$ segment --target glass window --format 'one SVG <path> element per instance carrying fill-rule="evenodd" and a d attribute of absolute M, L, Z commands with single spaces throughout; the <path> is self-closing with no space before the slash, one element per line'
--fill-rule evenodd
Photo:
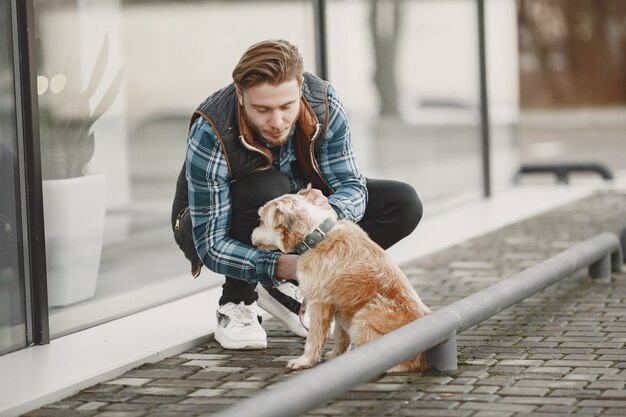
<path fill-rule="evenodd" d="M 328 7 L 329 75 L 345 104 L 350 117 L 353 139 L 361 165 L 368 176 L 403 180 L 414 186 L 430 213 L 481 196 L 483 191 L 481 148 L 478 42 L 476 2 L 471 0 L 404 1 L 364 0 L 360 1 L 330 1 Z M 515 3 L 502 1 L 508 5 L 504 13 L 490 4 L 490 21 L 501 20 L 497 30 L 503 29 L 507 35 L 501 44 L 512 52 L 497 58 L 511 64 L 507 67 L 497 63 L 489 77 L 497 77 L 507 73 L 514 81 L 516 72 L 516 48 L 515 27 Z M 512 142 L 513 129 L 509 127 L 497 131 L 495 143 L 506 142 L 493 176 L 510 185 L 516 165 L 514 161 L 515 149 Z M 502 95 L 516 109 L 517 82 L 508 82 Z M 496 86 L 491 95 L 500 99 L 500 91 Z M 503 33 L 493 30 L 489 42 Z M 498 125 L 500 119 L 491 119 Z"/>
<path fill-rule="evenodd" d="M 26 321 L 24 279 L 24 273 L 20 258 L 22 254 L 21 245 L 20 209 L 20 191 L 18 170 L 17 145 L 15 85 L 14 70 L 12 24 L 10 2 L 0 2 L 0 54 L 0 354 L 26 347 Z"/>
<path fill-rule="evenodd" d="M 174 242 L 169 220 L 176 180 L 184 159 L 188 124 L 192 113 L 204 98 L 230 82 L 232 70 L 245 48 L 260 40 L 270 38 L 287 38 L 301 48 L 308 69 L 315 69 L 313 15 L 310 2 L 261 1 L 188 1 L 34 0 L 38 43 L 38 72 L 46 242 L 51 335 L 55 336 L 178 298 L 223 283 L 203 273 L 196 281 L 191 277 L 189 264 Z"/>
<path fill-rule="evenodd" d="M 204 98 L 231 81 L 231 71 L 245 48 L 264 38 L 286 38 L 301 47 L 307 69 L 315 71 L 313 8 L 310 1 L 118 0 L 35 0 L 43 185 L 51 333 L 53 337 L 181 297 L 222 283 L 204 272 L 199 279 L 191 280 L 190 266 L 174 242 L 169 221 L 177 175 L 184 160 L 186 136 L 191 113 Z M 476 3 L 472 0 L 410 1 L 363 0 L 341 1 L 328 1 L 327 14 L 329 75 L 349 114 L 354 145 L 366 176 L 409 181 L 417 190 L 430 212 L 482 195 Z M 494 177 L 510 182 L 509 171 L 515 170 L 512 119 L 492 117 L 497 129 L 492 129 L 492 150 L 502 152 Z M 517 84 L 503 79 L 489 94 L 516 109 Z M 489 13 L 509 35 L 515 32 L 515 3 L 507 3 L 507 13 Z M 493 30 L 488 42 L 515 56 L 516 38 Z M 498 55 L 496 66 L 490 61 L 490 83 L 502 61 L 516 67 L 514 57 Z M 505 84 L 504 95 L 496 89 Z"/>

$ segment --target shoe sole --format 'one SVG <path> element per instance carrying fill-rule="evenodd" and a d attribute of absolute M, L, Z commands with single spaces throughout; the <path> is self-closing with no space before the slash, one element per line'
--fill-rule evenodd
<path fill-rule="evenodd" d="M 241 341 L 243 340 L 232 340 L 226 337 L 217 329 L 214 334 L 215 339 L 224 349 L 237 350 L 261 350 L 267 348 L 267 341 L 262 342 L 257 340 Z"/>
<path fill-rule="evenodd" d="M 301 337 L 307 337 L 308 333 L 301 323 L 299 318 L 296 320 L 290 316 L 286 307 L 279 306 L 277 301 L 274 301 L 273 297 L 260 285 L 257 285 L 257 292 L 259 296 L 257 302 L 258 306 L 283 322 L 292 332 Z"/>

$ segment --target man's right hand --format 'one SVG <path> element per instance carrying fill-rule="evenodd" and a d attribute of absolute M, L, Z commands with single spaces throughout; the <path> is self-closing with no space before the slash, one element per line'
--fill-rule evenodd
<path fill-rule="evenodd" d="M 286 280 L 290 279 L 297 280 L 296 274 L 299 255 L 291 254 L 282 254 L 278 259 L 277 267 L 276 272 L 276 278 L 280 280 Z"/>

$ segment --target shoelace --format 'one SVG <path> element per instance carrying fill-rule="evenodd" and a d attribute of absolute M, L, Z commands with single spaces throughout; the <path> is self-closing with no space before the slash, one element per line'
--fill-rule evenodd
<path fill-rule="evenodd" d="M 237 320 L 242 322 L 246 321 L 253 322 L 256 320 L 256 315 L 246 306 L 244 302 L 240 302 L 239 304 L 235 306 L 232 310 L 233 318 Z"/>
<path fill-rule="evenodd" d="M 278 287 L 280 292 L 281 291 L 286 295 L 298 301 L 302 300 L 302 295 L 300 289 L 296 285 L 289 283 L 284 283 Z"/>

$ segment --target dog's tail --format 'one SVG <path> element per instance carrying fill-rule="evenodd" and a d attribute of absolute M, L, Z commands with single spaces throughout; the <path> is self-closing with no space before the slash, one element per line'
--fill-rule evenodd
<path fill-rule="evenodd" d="M 395 373 L 418 372 L 422 372 L 427 370 L 427 356 L 426 352 L 423 352 L 410 359 L 390 369 L 387 373 Z"/>

